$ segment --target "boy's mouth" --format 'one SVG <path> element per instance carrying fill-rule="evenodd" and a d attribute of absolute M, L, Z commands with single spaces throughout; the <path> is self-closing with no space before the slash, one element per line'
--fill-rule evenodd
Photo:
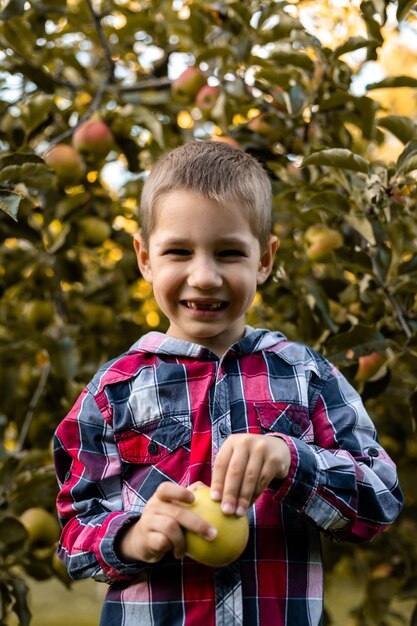
<path fill-rule="evenodd" d="M 196 301 L 185 300 L 181 303 L 188 308 L 193 310 L 210 311 L 216 311 L 224 309 L 227 305 L 226 302 L 218 301 Z"/>

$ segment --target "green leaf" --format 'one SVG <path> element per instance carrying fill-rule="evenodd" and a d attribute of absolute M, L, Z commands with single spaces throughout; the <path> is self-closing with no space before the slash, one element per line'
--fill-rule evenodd
<path fill-rule="evenodd" d="M 284 67 L 289 65 L 296 67 L 301 68 L 310 72 L 313 72 L 315 67 L 314 61 L 308 56 L 304 53 L 296 51 L 286 52 L 285 50 L 269 55 L 268 59 L 276 63 L 280 67 Z M 251 58 L 254 62 L 255 57 Z"/>
<path fill-rule="evenodd" d="M 26 133 L 27 135 L 34 130 L 38 128 L 41 124 L 47 120 L 55 97 L 52 95 L 39 94 L 32 97 L 22 112 L 22 119 L 25 123 Z"/>
<path fill-rule="evenodd" d="M 42 163 L 29 163 L 31 162 L 17 166 L 13 165 L 3 168 L 0 172 L 0 182 L 23 182 L 32 185 L 37 186 L 41 185 L 48 180 L 50 181 L 52 177 L 52 174 L 46 165 Z"/>
<path fill-rule="evenodd" d="M 202 61 L 206 61 L 211 60 L 217 58 L 221 58 L 223 61 L 228 58 L 233 58 L 234 54 L 233 49 L 227 46 L 213 46 L 208 48 L 199 54 L 196 58 L 196 65 L 199 65 Z"/>
<path fill-rule="evenodd" d="M 152 111 L 151 111 L 145 107 L 139 106 L 135 108 L 135 113 L 137 117 L 138 122 L 148 128 L 152 134 L 155 140 L 162 149 L 164 148 L 164 140 L 163 129 L 162 125 L 158 120 Z"/>
<path fill-rule="evenodd" d="M 2 7 L 3 7 L 0 13 L 0 20 L 5 21 L 12 18 L 21 16 L 24 14 L 24 10 L 25 0 L 3 0 Z"/>
<path fill-rule="evenodd" d="M 17 221 L 17 214 L 18 210 L 22 197 L 19 193 L 15 192 L 2 188 L 0 188 L 0 209 L 6 213 L 16 221 Z"/>
<path fill-rule="evenodd" d="M 350 37 L 347 41 L 335 48 L 333 55 L 337 58 L 343 55 L 357 50 L 366 47 L 375 47 L 378 45 L 378 41 L 374 39 L 369 39 L 361 37 Z"/>
<path fill-rule="evenodd" d="M 267 68 L 261 68 L 256 74 L 256 78 L 262 81 L 263 80 L 268 82 L 272 85 L 279 86 L 286 90 L 289 88 L 291 80 L 293 79 L 293 74 L 289 71 L 281 71 L 277 69 Z"/>
<path fill-rule="evenodd" d="M 417 87 L 417 79 L 410 76 L 401 75 L 401 76 L 389 77 L 378 82 L 369 84 L 366 87 L 367 90 L 371 90 L 387 88 L 393 88 L 410 87 L 412 88 Z"/>
<path fill-rule="evenodd" d="M 397 174 L 401 174 L 403 175 L 417 169 L 417 139 L 408 142 L 403 151 L 400 155 L 397 162 Z"/>
<path fill-rule="evenodd" d="M 302 166 L 314 165 L 335 167 L 364 173 L 368 173 L 368 161 L 359 155 L 356 154 L 347 149 L 341 148 L 329 148 L 313 153 L 303 159 Z"/>
<path fill-rule="evenodd" d="M 348 331 L 331 338 L 326 342 L 326 354 L 329 359 L 338 363 L 350 364 L 362 355 L 368 354 L 373 351 L 383 351 L 388 347 L 389 341 L 378 331 L 372 326 L 367 326 L 362 324 L 358 324 Z"/>
<path fill-rule="evenodd" d="M 369 221 L 365 216 L 353 214 L 352 213 L 345 216 L 345 221 L 355 230 L 367 241 L 373 246 L 376 244 L 376 241 L 372 225 Z"/>
<path fill-rule="evenodd" d="M 305 209 L 309 210 L 313 210 L 319 207 L 325 207 L 327 211 L 339 213 L 346 213 L 350 207 L 348 200 L 340 193 L 330 190 L 326 190 L 314 194 L 305 205 Z"/>
<path fill-rule="evenodd" d="M 414 0 L 398 0 L 398 5 L 396 15 L 397 20 L 400 21 L 404 19 L 409 11 L 417 4 Z"/>
<path fill-rule="evenodd" d="M 405 116 L 395 115 L 389 115 L 377 120 L 377 125 L 388 130 L 402 142 L 405 144 L 415 136 L 417 132 L 417 125 L 409 118 Z"/>

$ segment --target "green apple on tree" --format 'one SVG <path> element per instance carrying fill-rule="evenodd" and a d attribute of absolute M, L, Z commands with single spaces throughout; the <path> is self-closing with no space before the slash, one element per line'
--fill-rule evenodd
<path fill-rule="evenodd" d="M 80 183 L 84 177 L 86 168 L 83 160 L 81 156 L 74 147 L 62 143 L 58 143 L 50 148 L 47 152 L 44 158 L 46 163 L 56 174 L 60 182 L 66 185 L 75 185 Z"/>
<path fill-rule="evenodd" d="M 225 515 L 221 509 L 220 503 L 211 499 L 209 487 L 202 487 L 192 492 L 195 497 L 194 502 L 186 506 L 217 529 L 218 533 L 214 540 L 208 541 L 189 530 L 185 530 L 186 550 L 187 555 L 198 562 L 213 567 L 222 567 L 235 561 L 242 553 L 246 546 L 249 535 L 249 525 L 247 516 L 240 517 L 233 515 Z"/>
<path fill-rule="evenodd" d="M 55 314 L 55 307 L 53 303 L 47 300 L 35 299 L 26 303 L 23 310 L 23 314 L 29 325 L 39 330 L 43 330 L 53 321 Z"/>
<path fill-rule="evenodd" d="M 110 224 L 101 218 L 94 216 L 87 216 L 80 219 L 78 223 L 79 238 L 82 243 L 93 246 L 99 246 L 103 244 L 105 240 L 110 237 L 112 229 Z"/>
<path fill-rule="evenodd" d="M 323 224 L 317 224 L 309 227 L 305 233 L 305 240 L 307 243 L 306 255 L 312 261 L 320 261 L 326 259 L 333 250 L 340 248 L 343 244 L 343 236 L 338 230 L 331 228 Z"/>
<path fill-rule="evenodd" d="M 112 132 L 106 123 L 100 120 L 88 120 L 75 129 L 72 140 L 72 144 L 76 151 L 93 159 L 104 159 L 112 148 L 114 144 L 114 140 Z"/>
<path fill-rule="evenodd" d="M 40 507 L 32 507 L 25 510 L 20 517 L 20 521 L 25 528 L 28 534 L 27 543 L 31 549 L 38 549 L 49 548 L 55 545 L 60 535 L 60 527 L 57 518 L 48 511 Z"/>
<path fill-rule="evenodd" d="M 171 88 L 174 99 L 183 103 L 188 103 L 193 101 L 199 91 L 206 83 L 206 77 L 198 67 L 192 66 L 182 72 L 171 84 Z"/>

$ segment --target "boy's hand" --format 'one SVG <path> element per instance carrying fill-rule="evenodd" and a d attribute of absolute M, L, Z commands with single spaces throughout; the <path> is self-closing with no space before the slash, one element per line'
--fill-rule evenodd
<path fill-rule="evenodd" d="M 252 434 L 231 434 L 220 449 L 214 463 L 211 488 L 212 499 L 222 502 L 222 509 L 224 513 L 242 516 L 246 514 L 248 508 L 268 486 L 273 479 L 284 479 L 288 474 L 291 462 L 291 456 L 289 447 L 283 439 L 278 437 Z"/>
<path fill-rule="evenodd" d="M 139 520 L 122 533 L 116 544 L 116 551 L 124 561 L 141 561 L 149 563 L 155 563 L 161 560 L 167 552 L 173 550 L 175 558 L 182 558 L 185 554 L 185 542 L 183 530 L 185 528 L 194 532 L 205 539 L 210 540 L 216 536 L 217 531 L 201 518 L 182 504 L 191 503 L 195 500 L 191 491 L 199 485 L 192 485 L 190 490 L 170 482 L 164 482 L 158 486 L 153 496 L 149 499 Z"/>

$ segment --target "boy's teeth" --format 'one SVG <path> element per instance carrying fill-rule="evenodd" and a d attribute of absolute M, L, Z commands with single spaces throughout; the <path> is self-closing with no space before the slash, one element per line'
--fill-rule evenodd
<path fill-rule="evenodd" d="M 186 302 L 187 307 L 192 309 L 199 310 L 197 309 L 208 310 L 216 310 L 220 309 L 221 305 L 221 302 L 213 303 L 198 303 L 190 301 Z"/>

